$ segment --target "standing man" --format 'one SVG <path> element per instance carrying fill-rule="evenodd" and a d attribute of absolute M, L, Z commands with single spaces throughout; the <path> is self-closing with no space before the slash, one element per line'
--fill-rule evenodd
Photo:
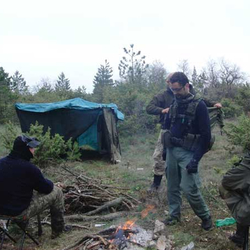
<path fill-rule="evenodd" d="M 153 98 L 150 102 L 146 108 L 146 112 L 149 114 L 155 115 L 159 115 L 160 117 L 159 123 L 161 124 L 161 129 L 153 155 L 153 159 L 154 163 L 153 167 L 154 175 L 154 179 L 149 189 L 150 192 L 156 191 L 159 187 L 161 183 L 162 177 L 164 175 L 165 171 L 165 162 L 163 159 L 163 145 L 161 141 L 162 135 L 165 131 L 163 128 L 164 124 L 165 116 L 168 112 L 170 106 L 174 99 L 174 95 L 170 88 L 169 87 L 169 80 L 172 75 L 172 74 L 173 73 L 169 74 L 166 80 L 167 85 L 167 89 L 163 92 L 162 92 L 155 96 Z"/>
<path fill-rule="evenodd" d="M 54 186 L 53 182 L 45 178 L 38 167 L 29 162 L 33 157 L 35 150 L 40 143 L 37 139 L 23 135 L 17 137 L 14 142 L 13 149 L 9 155 L 0 160 L 0 215 L 14 216 L 22 221 L 30 218 L 40 213 L 44 210 L 49 208 L 51 217 L 52 238 L 59 236 L 64 230 L 64 205 L 63 194 L 60 188 Z"/>
<path fill-rule="evenodd" d="M 209 210 L 199 190 L 198 164 L 203 155 L 208 151 L 210 145 L 211 135 L 210 121 L 206 105 L 203 100 L 197 98 L 192 94 L 190 92 L 189 86 L 189 81 L 186 75 L 181 72 L 176 72 L 170 76 L 170 88 L 174 94 L 175 99 L 168 112 L 165 123 L 167 131 L 165 139 L 167 149 L 166 168 L 166 175 L 168 176 L 167 187 L 167 191 L 169 210 L 170 216 L 165 220 L 165 224 L 171 225 L 181 220 L 181 190 L 183 191 L 194 212 L 202 221 L 201 227 L 206 230 L 209 230 L 212 226 L 212 222 Z"/>
<path fill-rule="evenodd" d="M 148 191 L 151 192 L 157 191 L 161 183 L 162 177 L 165 172 L 165 160 L 163 157 L 163 145 L 161 141 L 162 135 L 166 130 L 164 128 L 165 117 L 168 112 L 169 108 L 172 103 L 174 99 L 174 93 L 172 92 L 170 87 L 171 85 L 169 80 L 174 73 L 170 73 L 166 79 L 167 89 L 163 92 L 160 93 L 153 97 L 153 98 L 147 106 L 145 111 L 149 114 L 154 115 L 160 115 L 159 123 L 161 124 L 161 128 L 156 145 L 153 155 L 153 162 L 154 160 L 153 167 L 154 177 L 153 182 L 150 187 Z M 221 108 L 222 106 L 220 103 L 216 103 L 206 99 L 203 99 L 208 107 L 214 107 Z M 195 92 L 193 86 L 189 83 L 189 91 L 195 96 Z M 165 158 L 165 154 L 164 157 Z"/>

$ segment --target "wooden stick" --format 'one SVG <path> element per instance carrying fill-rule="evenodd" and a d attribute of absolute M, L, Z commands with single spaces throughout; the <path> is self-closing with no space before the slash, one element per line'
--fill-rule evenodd
<path fill-rule="evenodd" d="M 133 200 L 137 203 L 139 203 L 137 204 L 143 203 L 133 197 L 127 194 L 123 193 L 120 194 L 126 196 L 129 198 Z"/>
<path fill-rule="evenodd" d="M 80 245 L 85 241 L 90 240 L 88 239 L 94 238 L 94 235 L 85 235 L 84 237 L 77 242 L 63 249 L 64 250 L 68 250 L 72 249 L 76 247 L 80 247 L 78 246 Z"/>
<path fill-rule="evenodd" d="M 73 228 L 87 229 L 88 230 L 91 228 L 89 227 L 76 224 L 66 224 L 69 226 Z M 51 223 L 46 221 L 41 222 L 42 225 L 51 225 Z"/>
<path fill-rule="evenodd" d="M 91 195 L 87 195 L 80 193 L 74 192 L 76 191 L 72 191 L 68 194 L 74 194 L 81 197 L 90 198 L 97 200 L 102 200 L 102 198 L 96 197 Z"/>
<path fill-rule="evenodd" d="M 140 212 L 133 212 L 135 213 L 127 212 L 115 212 L 117 213 L 113 213 L 101 216 L 90 216 L 76 215 L 72 215 L 64 216 L 64 218 L 68 220 L 85 221 L 85 222 L 97 220 L 102 221 L 107 221 L 125 217 L 129 215 L 131 216 L 135 216 L 140 215 Z"/>
<path fill-rule="evenodd" d="M 97 214 L 98 213 L 111 207 L 117 206 L 122 203 L 124 198 L 122 197 L 120 197 L 116 199 L 108 202 L 94 210 L 84 214 L 87 215 L 88 215 L 88 216 Z"/>

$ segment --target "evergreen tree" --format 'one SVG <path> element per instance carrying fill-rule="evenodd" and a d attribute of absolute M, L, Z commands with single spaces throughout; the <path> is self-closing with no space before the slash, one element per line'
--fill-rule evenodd
<path fill-rule="evenodd" d="M 85 99 L 87 95 L 86 91 L 86 87 L 85 86 L 81 86 L 80 88 L 80 86 L 75 90 L 73 92 L 73 98 L 78 98 L 76 97 L 81 98 Z"/>
<path fill-rule="evenodd" d="M 10 86 L 11 90 L 17 93 L 22 95 L 23 94 L 27 93 L 28 87 L 26 86 L 26 82 L 22 76 L 19 72 L 20 71 L 16 71 L 12 77 L 11 78 L 11 82 Z"/>
<path fill-rule="evenodd" d="M 60 97 L 63 98 L 67 98 L 70 94 L 71 96 L 71 91 L 70 80 L 67 78 L 66 78 L 64 73 L 63 72 L 58 76 L 58 80 L 56 82 L 55 86 L 55 90 Z"/>
<path fill-rule="evenodd" d="M 203 93 L 204 86 L 203 83 L 204 77 L 202 77 L 198 75 L 195 67 L 194 67 L 192 75 L 192 79 L 191 82 L 196 91 L 196 92 L 201 93 Z"/>
<path fill-rule="evenodd" d="M 146 64 L 145 60 L 146 56 L 141 56 L 141 51 L 135 52 L 134 49 L 134 44 L 130 44 L 130 49 L 123 48 L 125 53 L 127 57 L 124 56 L 120 62 L 119 66 L 118 66 L 120 77 L 126 81 L 133 84 L 137 83 L 139 85 L 143 83 L 143 76 L 146 71 L 147 67 L 148 69 L 148 64 Z"/>
<path fill-rule="evenodd" d="M 56 82 L 55 89 L 60 91 L 64 90 L 62 91 L 69 91 L 71 89 L 70 84 L 70 80 L 67 78 L 66 78 L 64 73 L 63 72 L 58 76 L 58 80 Z"/>
<path fill-rule="evenodd" d="M 3 87 L 4 86 L 8 88 L 10 87 L 11 77 L 9 77 L 9 74 L 5 72 L 6 71 L 2 68 L 4 67 L 0 67 L 0 87 Z"/>
<path fill-rule="evenodd" d="M 8 121 L 9 120 L 13 119 L 13 117 L 15 117 L 14 103 L 16 99 L 16 98 L 11 91 L 10 87 L 11 83 L 11 78 L 8 73 L 7 74 L 3 68 L 4 67 L 0 67 L 0 123 L 4 123 Z"/>
<path fill-rule="evenodd" d="M 100 66 L 98 69 L 98 71 L 94 77 L 93 85 L 94 83 L 93 98 L 94 98 L 96 102 L 100 102 L 102 103 L 104 99 L 104 89 L 109 86 L 113 86 L 113 82 L 112 78 L 113 74 L 113 71 L 106 59 L 105 62 L 105 64 Z"/>

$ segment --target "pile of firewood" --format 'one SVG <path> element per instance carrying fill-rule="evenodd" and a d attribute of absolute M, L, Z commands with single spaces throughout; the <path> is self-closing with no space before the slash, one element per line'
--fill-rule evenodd
<path fill-rule="evenodd" d="M 64 167 L 64 169 L 70 173 L 75 177 L 73 185 L 63 187 L 64 198 L 65 204 L 65 209 L 67 214 L 74 214 L 78 213 L 90 216 L 105 212 L 108 213 L 112 213 L 120 211 L 127 211 L 132 209 L 140 202 L 131 196 L 125 193 L 123 189 L 119 187 L 115 186 L 107 185 L 103 184 L 101 180 L 94 179 L 82 174 L 77 175 L 68 169 Z"/>

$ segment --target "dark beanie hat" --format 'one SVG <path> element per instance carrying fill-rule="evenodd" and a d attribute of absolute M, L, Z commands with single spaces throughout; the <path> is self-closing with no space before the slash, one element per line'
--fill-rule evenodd
<path fill-rule="evenodd" d="M 11 153 L 20 157 L 26 160 L 31 160 L 29 159 L 33 158 L 33 154 L 30 152 L 29 148 L 37 148 L 40 143 L 36 138 L 25 136 L 27 135 L 21 135 L 23 136 L 18 136 L 15 140 L 13 145 L 13 149 Z"/>

